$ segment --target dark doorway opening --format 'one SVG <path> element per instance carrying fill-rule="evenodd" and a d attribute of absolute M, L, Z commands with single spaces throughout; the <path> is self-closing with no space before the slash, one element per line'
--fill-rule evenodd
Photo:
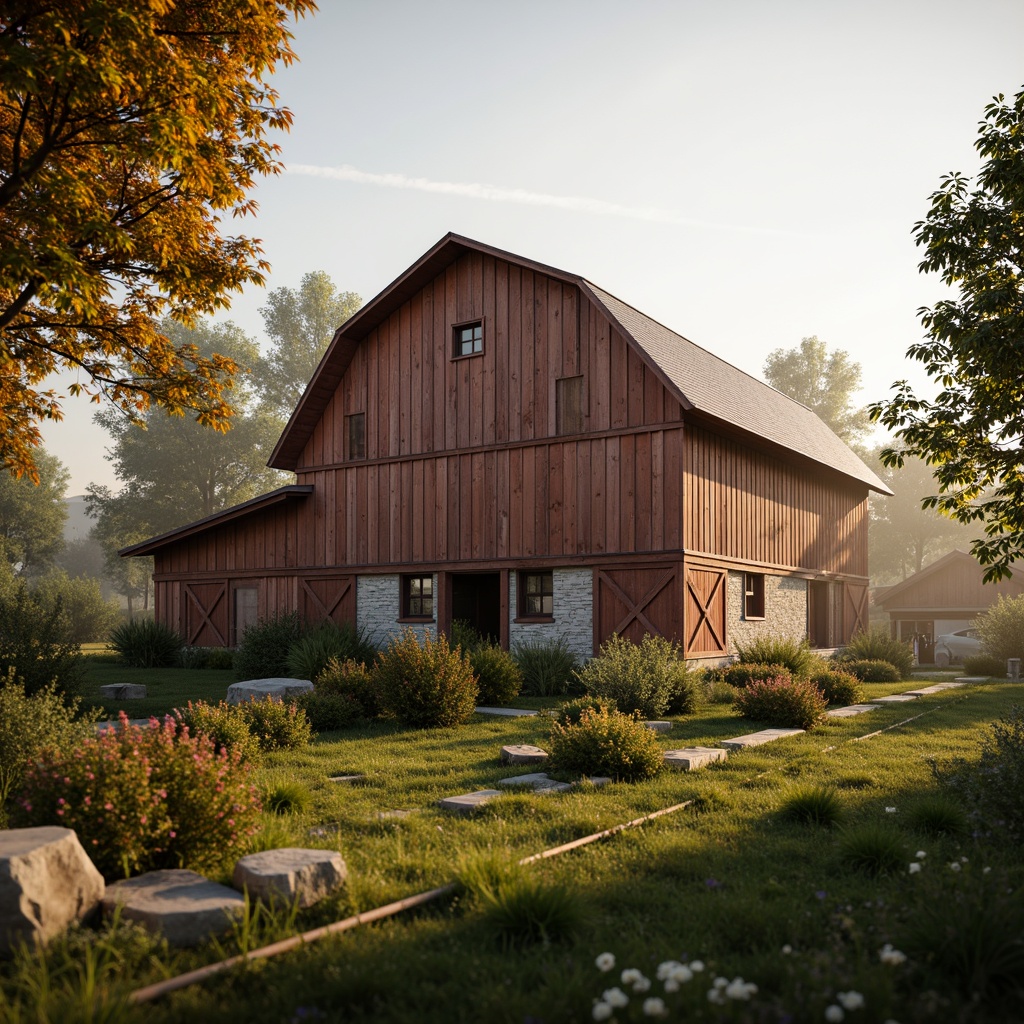
<path fill-rule="evenodd" d="M 829 603 L 830 590 L 828 582 L 818 581 L 810 581 L 808 585 L 808 634 L 811 648 L 828 648 L 832 646 L 832 639 L 830 626 Z"/>
<path fill-rule="evenodd" d="M 451 575 L 451 619 L 465 621 L 484 637 L 498 643 L 501 636 L 501 573 L 460 573 Z"/>

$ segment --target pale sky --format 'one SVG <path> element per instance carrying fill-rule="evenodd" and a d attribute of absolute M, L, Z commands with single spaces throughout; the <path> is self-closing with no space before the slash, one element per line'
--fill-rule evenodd
<path fill-rule="evenodd" d="M 277 136 L 288 171 L 258 187 L 259 216 L 227 227 L 260 238 L 273 268 L 267 287 L 297 287 L 304 272 L 325 269 L 338 287 L 372 298 L 449 230 L 583 276 L 758 378 L 767 353 L 812 335 L 851 354 L 863 367 L 864 403 L 885 397 L 893 380 L 926 380 L 903 353 L 923 335 L 916 311 L 943 294 L 937 279 L 920 275 L 911 231 L 945 172 L 976 170 L 975 133 L 987 102 L 1000 91 L 1010 97 L 1024 87 L 1024 5 L 1018 0 L 865 0 L 718 0 L 519 0 L 514 4 L 477 0 L 321 0 L 321 12 L 295 28 L 299 64 L 275 77 L 282 101 L 296 117 L 291 134 Z M 44 427 L 45 443 L 71 470 L 70 494 L 80 494 L 91 481 L 118 487 L 87 402 L 68 398 L 65 422 Z M 253 289 L 236 299 L 229 317 L 263 342 L 260 309 L 267 291 Z"/>

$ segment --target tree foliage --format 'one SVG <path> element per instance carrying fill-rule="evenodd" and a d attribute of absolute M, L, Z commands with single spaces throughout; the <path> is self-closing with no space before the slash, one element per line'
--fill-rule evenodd
<path fill-rule="evenodd" d="M 826 344 L 814 336 L 803 338 L 798 348 L 773 350 L 768 356 L 763 367 L 766 380 L 773 387 L 811 409 L 845 442 L 852 445 L 859 443 L 871 428 L 867 410 L 855 406 L 853 397 L 861 388 L 861 365 L 852 360 L 846 351 L 838 349 L 829 353 Z"/>
<path fill-rule="evenodd" d="M 64 547 L 63 529 L 67 514 L 64 494 L 70 475 L 58 458 L 41 449 L 36 454 L 38 484 L 25 477 L 19 479 L 0 471 L 0 556 L 23 575 L 38 575 L 51 564 Z"/>
<path fill-rule="evenodd" d="M 916 243 L 926 251 L 919 270 L 937 274 L 956 294 L 920 311 L 926 339 L 908 348 L 907 357 L 921 363 L 939 390 L 934 398 L 919 398 L 906 380 L 894 384 L 894 397 L 871 406 L 871 416 L 894 431 L 897 443 L 882 455 L 889 465 L 901 465 L 908 455 L 920 457 L 932 466 L 940 491 L 926 502 L 963 523 L 984 523 L 985 536 L 972 542 L 972 551 L 985 568 L 986 582 L 1010 575 L 1012 562 L 1024 555 L 1024 376 L 1021 372 L 1021 339 L 1024 335 L 1024 89 L 1010 103 L 1000 94 L 986 108 L 975 145 L 984 161 L 974 185 L 961 173 L 948 174 L 931 196 L 929 214 L 913 228 Z"/>
<path fill-rule="evenodd" d="M 261 368 L 260 385 L 265 401 L 286 419 L 294 410 L 337 328 L 360 307 L 362 300 L 357 293 L 337 290 L 329 275 L 323 271 L 314 271 L 304 275 L 298 289 L 278 288 L 271 292 L 260 310 L 273 348 Z"/>
<path fill-rule="evenodd" d="M 68 391 L 106 397 L 130 415 L 143 414 L 152 402 L 178 413 L 193 409 L 200 423 L 224 429 L 231 412 L 222 392 L 236 373 L 232 360 L 174 344 L 156 324 L 164 313 L 185 324 L 226 304 L 229 293 L 262 281 L 267 268 L 257 239 L 221 233 L 223 218 L 251 213 L 256 204 L 247 196 L 257 177 L 278 172 L 277 149 L 266 136 L 271 129 L 288 129 L 292 118 L 266 81 L 279 65 L 293 61 L 288 21 L 316 9 L 313 0 L 217 0 L 156 0 L 143 4 L 112 0 L 11 0 L 0 9 L 0 352 L 0 466 L 32 477 L 41 418 L 61 418 L 59 396 L 43 382 L 54 370 L 75 369 L 83 376 Z"/>

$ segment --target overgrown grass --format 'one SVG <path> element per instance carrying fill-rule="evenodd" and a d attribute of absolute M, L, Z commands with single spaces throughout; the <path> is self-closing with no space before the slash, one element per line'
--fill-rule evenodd
<path fill-rule="evenodd" d="M 309 791 L 310 803 L 283 816 L 264 815 L 275 844 L 337 848 L 349 866 L 349 886 L 332 901 L 298 915 L 293 928 L 305 929 L 449 882 L 467 857 L 493 855 L 511 861 L 687 800 L 690 807 L 604 841 L 523 869 L 532 883 L 516 894 L 515 922 L 554 914 L 565 891 L 586 896 L 587 929 L 544 936 L 547 927 L 519 930 L 509 942 L 488 901 L 459 896 L 306 948 L 135 1009 L 115 1004 L 114 995 L 233 952 L 244 939 L 227 937 L 222 950 L 149 951 L 156 959 L 120 953 L 121 970 L 102 975 L 93 987 L 109 1021 L 384 1021 L 587 1021 L 595 996 L 620 983 L 618 971 L 602 976 L 593 962 L 605 950 L 653 979 L 661 961 L 701 957 L 707 968 L 675 995 L 689 1020 L 721 1019 L 706 994 L 716 974 L 756 982 L 759 992 L 743 1009 L 755 1019 L 821 1020 L 838 992 L 859 991 L 868 1004 L 858 1019 L 929 1020 L 927 999 L 938 1000 L 939 1018 L 992 1022 L 1012 1018 L 1017 953 L 996 943 L 974 952 L 969 936 L 984 925 L 969 917 L 971 885 L 1019 891 L 1024 875 L 1017 850 L 952 832 L 924 833 L 914 809 L 936 789 L 927 758 L 959 756 L 975 760 L 992 722 L 1007 714 L 1017 693 L 1011 684 L 991 683 L 886 707 L 853 719 L 832 719 L 808 734 L 731 755 L 726 762 L 689 775 L 667 770 L 649 781 L 553 795 L 503 794 L 473 817 L 447 816 L 435 806 L 441 797 L 489 787 L 518 771 L 498 761 L 502 744 L 547 744 L 550 719 L 477 717 L 456 729 L 410 730 L 378 722 L 331 734 L 300 751 L 270 752 L 256 779 L 269 790 L 293 781 Z M 707 745 L 750 730 L 727 705 L 709 705 L 657 739 L 662 748 Z M 822 831 L 779 816 L 780 807 L 794 790 L 814 786 L 841 794 L 843 828 Z M 845 860 L 842 842 L 854 830 L 884 829 L 899 856 L 889 874 L 869 875 Z M 25 988 L 41 962 L 38 957 L 0 967 L 0 982 L 23 1019 L 41 1019 Z M 950 893 L 950 921 L 975 959 L 965 963 L 959 946 L 936 948 L 941 926 L 916 927 L 925 906 L 942 918 L 944 892 Z M 41 1010 L 52 1019 L 73 1019 L 67 995 L 53 994 Z M 245 946 L 277 938 L 288 922 L 268 920 Z M 57 948 L 47 961 L 50 975 L 81 960 Z M 904 965 L 882 963 L 878 952 L 887 942 L 907 954 Z M 867 698 L 913 687 L 867 684 Z M 362 784 L 330 783 L 330 775 L 364 774 Z M 905 724 L 858 743 L 853 739 L 913 718 Z M 986 995 L 980 1007 L 970 1001 L 981 977 Z M 1018 922 L 1016 903 L 1005 912 Z"/>

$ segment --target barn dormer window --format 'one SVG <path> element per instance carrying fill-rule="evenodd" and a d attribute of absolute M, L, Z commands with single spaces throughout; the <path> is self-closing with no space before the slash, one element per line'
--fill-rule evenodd
<path fill-rule="evenodd" d="M 457 358 L 481 354 L 483 350 L 484 330 L 483 319 L 453 325 L 453 358 Z"/>

